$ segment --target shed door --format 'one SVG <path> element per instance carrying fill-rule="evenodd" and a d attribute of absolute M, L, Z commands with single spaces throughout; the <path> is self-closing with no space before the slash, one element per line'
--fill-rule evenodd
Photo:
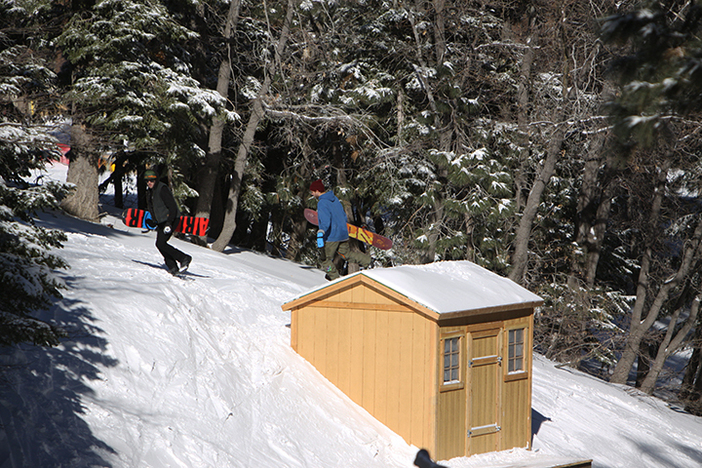
<path fill-rule="evenodd" d="M 469 362 L 470 386 L 468 426 L 468 443 L 470 455 L 498 450 L 500 423 L 501 386 L 499 385 L 501 361 L 499 341 L 500 329 L 492 329 L 469 333 L 470 338 L 469 351 Z"/>

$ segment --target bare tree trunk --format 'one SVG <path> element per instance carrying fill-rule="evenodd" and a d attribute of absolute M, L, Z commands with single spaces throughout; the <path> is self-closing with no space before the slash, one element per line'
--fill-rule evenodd
<path fill-rule="evenodd" d="M 75 190 L 61 203 L 61 207 L 70 214 L 79 218 L 91 221 L 97 221 L 99 217 L 99 211 L 98 207 L 99 193 L 98 156 L 91 150 L 90 137 L 85 128 L 81 125 L 74 125 L 71 129 L 71 152 L 72 156 L 68 169 L 66 182 L 76 185 Z"/>
<path fill-rule="evenodd" d="M 222 141 L 225 124 L 225 118 L 215 117 L 210 130 L 208 148 L 204 166 L 200 172 L 198 191 L 199 195 L 196 208 L 195 216 L 209 218 L 211 210 L 214 192 L 222 158 Z M 227 50 L 219 69 L 217 87 L 218 94 L 227 99 L 231 76 L 231 56 L 230 41 L 235 32 L 239 14 L 240 0 L 232 0 L 226 21 L 224 32 L 224 38 L 227 45 Z"/>
<path fill-rule="evenodd" d="M 682 381 L 680 397 L 683 400 L 687 399 L 694 391 L 695 383 L 702 380 L 702 328 L 698 325 L 695 330 L 692 342 L 693 351 L 689 361 Z"/>
<path fill-rule="evenodd" d="M 531 82 L 531 71 L 535 54 L 534 47 L 534 39 L 530 36 L 527 40 L 527 48 L 523 57 L 520 72 L 517 94 L 518 109 L 517 116 L 518 126 L 520 137 L 519 144 L 523 147 L 528 147 L 529 143 L 529 132 L 527 127 L 529 119 L 528 113 L 529 105 L 529 85 Z M 523 198 L 523 193 L 526 189 L 527 183 L 526 179 L 528 154 L 525 150 L 520 153 L 520 169 L 517 173 L 514 179 L 515 183 L 516 199 L 517 208 L 522 209 L 525 205 Z"/>
<path fill-rule="evenodd" d="M 583 176 L 577 204 L 576 219 L 576 243 L 586 248 L 586 256 L 580 261 L 575 261 L 574 270 L 579 271 L 584 278 L 587 287 L 592 288 L 594 284 L 595 275 L 606 224 L 601 220 L 601 216 L 605 217 L 609 214 L 610 200 L 606 198 L 601 186 L 598 193 L 598 175 L 602 162 L 604 143 L 606 138 L 604 133 L 597 133 L 591 141 L 591 146 L 588 152 L 588 157 L 583 169 Z"/>
<path fill-rule="evenodd" d="M 415 64 L 414 69 L 415 73 L 423 88 L 427 95 L 428 100 L 434 116 L 434 128 L 438 131 L 440 127 L 440 123 L 436 104 L 432 90 L 429 86 L 425 78 L 424 73 L 427 67 L 426 62 L 422 54 L 422 46 L 420 38 L 420 34 L 417 29 L 412 11 L 408 11 L 408 15 L 414 34 L 416 45 L 416 50 L 418 62 L 422 69 L 419 69 Z"/>
<path fill-rule="evenodd" d="M 264 116 L 264 112 L 261 102 L 261 96 L 264 94 L 263 87 L 268 88 L 271 80 L 267 77 L 264 82 L 260 94 L 254 99 L 251 114 L 248 123 L 238 150 L 231 181 L 222 229 L 219 236 L 212 245 L 212 249 L 222 252 L 228 244 L 236 229 L 236 216 L 242 180 L 246 166 L 249 152 L 254 140 L 255 132 L 258 125 Z"/>
<path fill-rule="evenodd" d="M 596 214 L 596 221 L 592 228 L 594 232 L 594 245 L 588 249 L 586 262 L 585 275 L 586 286 L 590 288 L 594 287 L 597 270 L 608 221 L 612 202 L 612 196 L 609 189 L 606 189 L 598 206 Z"/>
<path fill-rule="evenodd" d="M 642 316 L 649 285 L 649 273 L 651 258 L 651 249 L 647 248 L 644 252 L 639 273 L 635 303 L 632 312 L 631 325 L 622 354 L 609 381 L 616 383 L 625 384 L 637 355 L 640 344 L 645 332 L 654 322 L 657 317 L 658 311 L 650 307 L 646 320 L 642 323 Z M 656 195 L 652 205 L 651 222 L 656 223 L 660 215 L 660 210 L 664 191 L 662 189 L 665 182 L 664 177 L 659 175 L 659 180 L 657 186 Z"/>
<path fill-rule="evenodd" d="M 528 251 L 532 228 L 543 193 L 549 181 L 555 170 L 557 160 L 561 153 L 562 144 L 565 136 L 566 124 L 563 120 L 566 113 L 565 107 L 568 103 L 569 75 L 569 59 L 565 46 L 562 53 L 563 69 L 561 84 L 563 91 L 562 102 L 552 114 L 554 129 L 547 146 L 546 157 L 539 173 L 532 185 L 528 195 L 515 237 L 512 259 L 513 269 L 508 277 L 518 283 L 524 283 L 525 276 L 528 264 Z M 519 96 L 520 106 L 525 106 L 528 101 L 524 93 L 530 77 L 525 74 L 530 71 L 533 60 L 532 52 L 535 46 L 531 37 L 528 42 L 529 47 L 524 60 L 521 81 L 526 80 L 524 89 Z M 560 21 L 565 22 L 565 16 Z"/>
<path fill-rule="evenodd" d="M 610 212 L 612 197 L 611 182 L 613 169 L 608 168 L 602 180 L 598 180 L 601 167 L 608 164 L 604 157 L 609 130 L 601 129 L 594 134 L 590 142 L 590 146 L 584 167 L 581 187 L 578 200 L 576 218 L 576 243 L 585 248 L 586 254 L 583 260 L 574 266 L 574 271 L 579 271 L 585 281 L 586 287 L 592 288 L 595 282 L 596 274 Z M 601 101 L 607 101 L 611 99 L 614 91 L 607 82 L 601 94 Z"/>
<path fill-rule="evenodd" d="M 652 394 L 654 390 L 656 381 L 662 370 L 666 360 L 669 357 L 680 348 L 685 338 L 696 322 L 702 296 L 698 295 L 694 300 L 689 314 L 682 328 L 673 337 L 676 324 L 681 312 L 681 308 L 677 309 L 671 318 L 668 329 L 654 361 L 647 375 L 642 384 L 640 390 L 648 394 Z"/>
<path fill-rule="evenodd" d="M 474 229 L 474 221 L 472 216 L 467 212 L 464 216 L 464 223 L 466 235 L 466 260 L 476 262 L 476 257 L 475 252 L 473 235 Z"/>
<path fill-rule="evenodd" d="M 413 12 L 409 11 L 409 18 L 413 31 L 415 39 L 417 54 L 417 59 L 421 69 L 416 66 L 414 68 L 415 72 L 425 91 L 433 114 L 434 124 L 434 130 L 439 133 L 439 150 L 445 150 L 449 149 L 451 140 L 451 130 L 442 131 L 442 127 L 438 111 L 432 89 L 427 82 L 424 76 L 424 70 L 428 67 L 422 53 L 422 46 L 420 38 L 420 34 L 416 26 Z M 428 238 L 428 247 L 424 249 L 420 256 L 421 263 L 430 263 L 434 261 L 436 256 L 436 245 L 440 231 L 440 226 L 443 220 L 443 200 L 437 199 L 432 207 L 429 220 L 430 228 Z M 415 6 L 418 12 L 420 8 L 419 2 L 415 2 Z M 443 54 L 442 50 L 436 55 Z M 441 43 L 441 48 L 445 45 Z"/>
<path fill-rule="evenodd" d="M 120 164 L 115 166 L 115 170 L 112 175 L 113 179 L 114 194 L 114 199 L 115 207 L 122 209 L 124 208 L 124 196 L 123 180 L 124 172 L 123 168 Z"/>
<path fill-rule="evenodd" d="M 684 246 L 682 259 L 675 275 L 661 286 L 655 298 L 649 307 L 645 319 L 643 315 L 649 283 L 649 272 L 652 252 L 650 248 L 647 248 L 641 263 L 635 303 L 633 308 L 630 329 L 621 357 L 616 366 L 610 381 L 614 383 L 625 384 L 637 355 L 640 343 L 644 335 L 655 322 L 662 307 L 675 287 L 677 287 L 688 274 L 691 268 L 693 259 L 699 254 L 698 250 L 702 236 L 702 222 L 699 222 L 691 239 Z M 659 219 L 668 167 L 663 166 L 660 171 L 658 184 L 652 210 L 650 222 L 655 224 Z"/>
<path fill-rule="evenodd" d="M 698 415 L 702 415 L 700 400 L 702 396 L 702 327 L 698 323 L 692 340 L 693 352 L 688 362 L 682 382 L 681 389 L 679 396 L 680 400 L 684 402 L 686 410 Z"/>
<path fill-rule="evenodd" d="M 299 261 L 301 252 L 302 240 L 306 234 L 307 226 L 307 222 L 304 218 L 298 221 L 293 221 L 291 233 L 289 233 L 290 237 L 289 244 L 285 257 L 290 260 L 295 261 Z"/>
<path fill-rule="evenodd" d="M 435 35 L 436 51 L 436 60 L 439 67 L 443 62 L 446 48 L 445 37 L 445 21 L 444 17 L 445 13 L 445 0 L 433 0 L 433 2 L 435 13 L 434 29 Z"/>
<path fill-rule="evenodd" d="M 443 205 L 442 200 L 437 200 L 432 208 L 430 215 L 430 226 L 428 236 L 428 248 L 422 250 L 420 257 L 421 263 L 433 263 L 436 259 L 436 243 L 437 243 L 440 231 L 440 227 L 443 217 Z"/>
<path fill-rule="evenodd" d="M 280 64 L 280 58 L 287 41 L 295 4 L 294 0 L 288 0 L 286 19 L 275 50 L 275 60 L 268 64 L 265 78 L 257 97 L 253 100 L 251 114 L 237 153 L 229 193 L 222 230 L 219 236 L 211 247 L 217 251 L 222 252 L 229 242 L 236 228 L 236 217 L 241 186 L 250 150 L 253 143 L 256 129 L 264 116 L 264 111 L 262 103 L 262 99 L 269 91 L 276 64 Z"/>
<path fill-rule="evenodd" d="M 396 146 L 400 147 L 404 146 L 404 141 L 402 136 L 404 124 L 404 94 L 402 88 L 398 89 L 397 100 L 397 139 Z"/>
<path fill-rule="evenodd" d="M 534 182 L 530 191 L 516 234 L 514 243 L 515 247 L 512 259 L 513 269 L 509 276 L 510 279 L 518 283 L 523 283 L 528 263 L 528 251 L 531 229 L 537 213 L 542 194 L 555 170 L 556 163 L 561 152 L 561 148 L 565 133 L 565 124 L 561 122 L 564 110 L 560 107 L 555 117 L 555 129 L 550 140 L 547 151 L 547 155 L 538 177 Z"/>
<path fill-rule="evenodd" d="M 522 136 L 520 143 L 523 147 L 528 145 L 528 131 L 527 127 L 529 119 L 528 113 L 529 103 L 529 87 L 531 71 L 535 53 L 534 48 L 533 37 L 529 37 L 527 41 L 528 47 L 522 59 L 517 95 L 518 107 L 517 119 L 519 131 Z M 526 216 L 528 203 L 523 200 L 523 193 L 526 189 L 527 184 L 526 179 L 526 163 L 528 156 L 524 152 L 520 166 L 520 170 L 514 178 L 516 187 L 516 201 L 518 208 L 525 207 L 524 212 Z M 521 280 L 523 275 L 523 271 L 526 267 L 526 250 L 528 247 L 528 241 L 530 236 L 531 222 L 527 225 L 522 217 L 520 229 L 517 234 L 517 239 L 519 239 L 522 224 L 527 231 L 524 235 L 525 239 L 519 241 L 518 246 L 525 242 L 524 249 L 524 264 L 518 272 L 516 266 L 512 273 Z M 512 264 L 515 263 L 517 256 L 516 248 Z M 536 200 L 537 208 L 540 195 Z M 534 208 L 532 220 L 536 213 Z M 528 199 L 532 199 L 531 193 Z"/>

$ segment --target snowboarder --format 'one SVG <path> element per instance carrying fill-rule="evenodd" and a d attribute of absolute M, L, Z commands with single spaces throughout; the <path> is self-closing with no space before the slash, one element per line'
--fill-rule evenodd
<path fill-rule="evenodd" d="M 322 181 L 318 179 L 311 183 L 309 189 L 313 196 L 318 199 L 317 211 L 318 217 L 317 245 L 321 250 L 322 268 L 326 273 L 325 278 L 331 281 L 339 277 L 339 273 L 333 262 L 334 256 L 337 252 L 346 260 L 358 263 L 365 268 L 369 266 L 372 260 L 369 254 L 353 251 L 349 248 L 349 239 L 346 214 L 341 203 L 332 191 L 327 191 Z"/>
<path fill-rule="evenodd" d="M 192 257 L 167 243 L 172 235 L 178 215 L 177 205 L 170 189 L 166 184 L 159 180 L 155 171 L 151 170 L 146 170 L 144 174 L 144 178 L 147 184 L 147 207 L 157 225 L 156 247 L 163 256 L 165 262 L 169 272 L 173 275 L 175 275 L 186 270 L 192 260 Z"/>

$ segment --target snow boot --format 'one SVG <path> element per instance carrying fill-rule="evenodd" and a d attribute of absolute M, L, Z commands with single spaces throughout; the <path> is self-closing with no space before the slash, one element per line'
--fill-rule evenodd
<path fill-rule="evenodd" d="M 185 272 L 188 268 L 192 260 L 192 257 L 188 255 L 185 259 L 181 264 L 180 273 Z"/>

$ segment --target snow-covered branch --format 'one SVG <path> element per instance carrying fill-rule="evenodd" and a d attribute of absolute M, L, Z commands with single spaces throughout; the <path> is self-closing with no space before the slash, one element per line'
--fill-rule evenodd
<path fill-rule="evenodd" d="M 276 110 L 264 105 L 266 114 L 273 118 L 284 119 L 292 119 L 301 121 L 313 125 L 333 123 L 357 124 L 358 120 L 345 114 L 326 116 L 310 116 L 287 110 Z"/>

